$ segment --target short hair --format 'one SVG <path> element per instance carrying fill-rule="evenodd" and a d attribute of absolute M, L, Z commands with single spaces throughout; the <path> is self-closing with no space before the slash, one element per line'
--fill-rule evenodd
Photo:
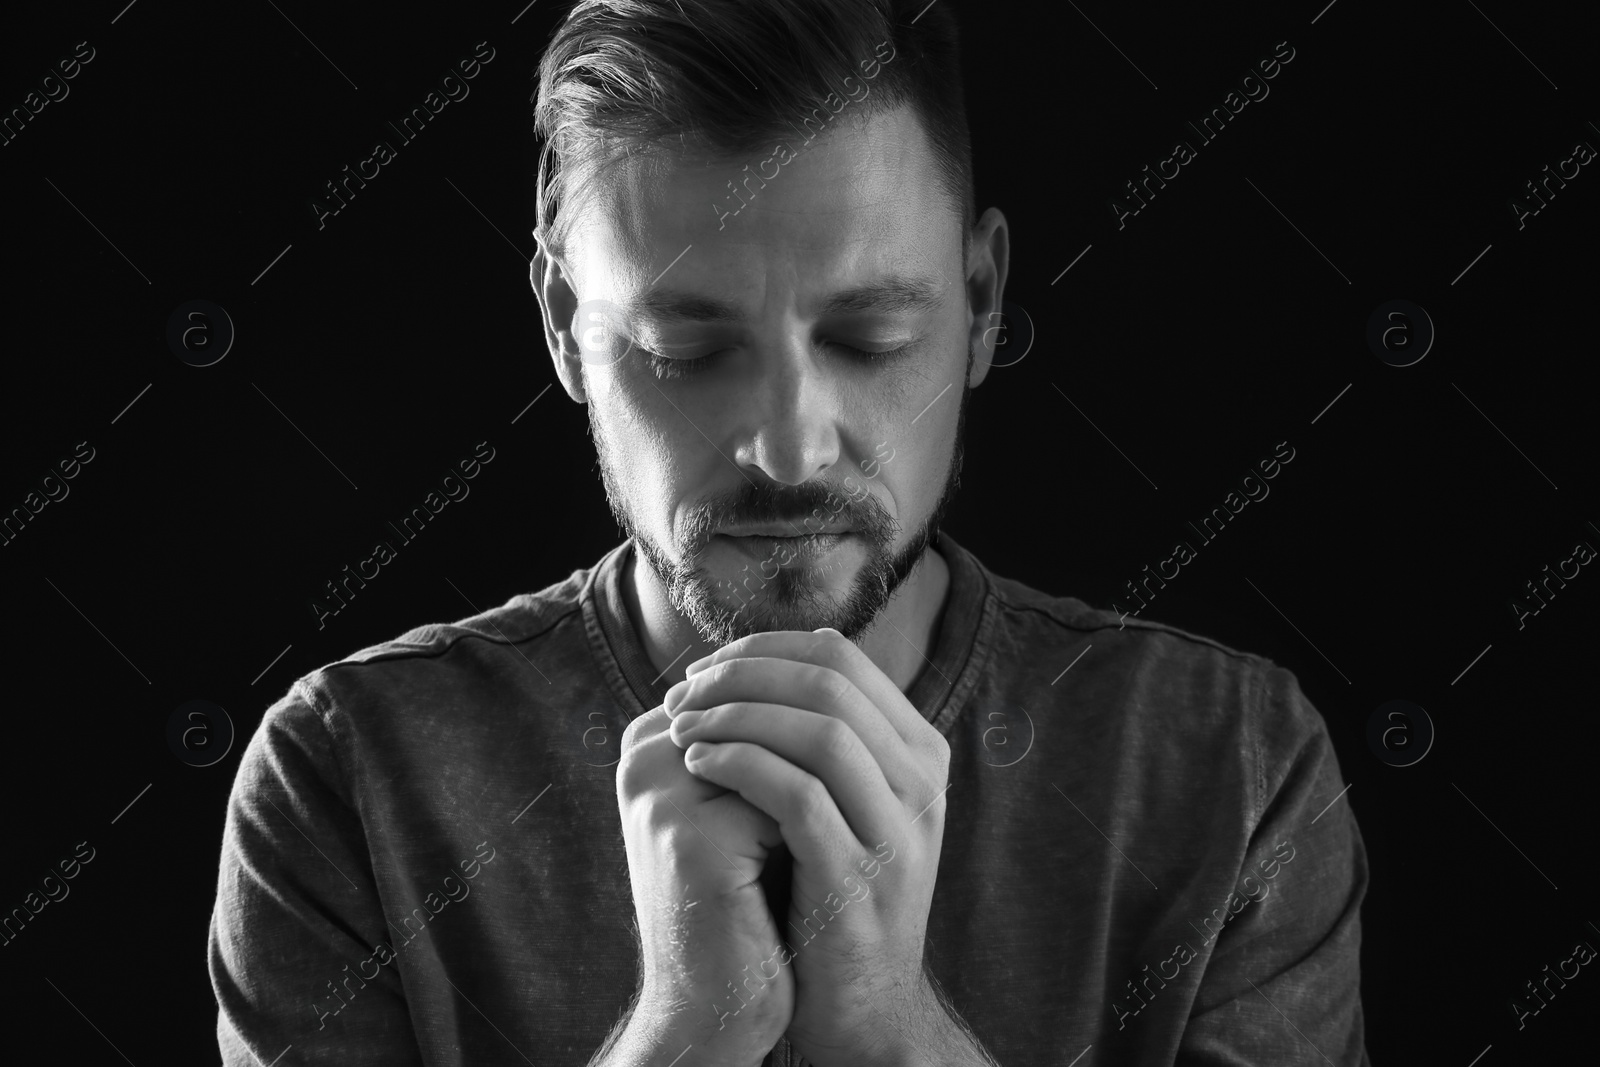
<path fill-rule="evenodd" d="M 733 156 L 770 150 L 776 140 L 793 139 L 807 118 L 831 94 L 842 97 L 845 78 L 870 82 L 866 96 L 845 106 L 863 119 L 910 104 L 931 144 L 940 183 L 958 209 L 964 262 L 976 213 L 970 139 L 963 96 L 958 25 L 949 5 L 925 0 L 578 0 L 554 31 L 539 66 L 533 130 L 542 141 L 538 166 L 535 233 L 548 255 L 562 259 L 575 213 L 565 208 L 576 192 L 575 176 L 587 183 L 623 159 L 661 158 L 663 150 Z M 866 80 L 876 49 L 888 40 L 893 56 Z"/>

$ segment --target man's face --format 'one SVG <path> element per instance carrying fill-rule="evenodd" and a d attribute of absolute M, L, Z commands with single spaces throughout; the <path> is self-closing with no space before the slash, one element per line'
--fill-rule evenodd
<path fill-rule="evenodd" d="M 831 132 L 780 165 L 763 159 L 689 158 L 652 171 L 618 171 L 604 184 L 605 202 L 575 226 L 568 263 L 579 305 L 573 331 L 585 341 L 580 377 L 610 507 L 677 609 L 715 647 L 760 630 L 834 628 L 854 640 L 868 627 L 923 555 L 957 486 L 973 327 L 955 207 L 939 184 L 925 135 L 908 107 L 854 125 L 847 109 Z M 791 536 L 823 529 L 841 534 L 787 542 L 735 534 L 753 525 Z"/>

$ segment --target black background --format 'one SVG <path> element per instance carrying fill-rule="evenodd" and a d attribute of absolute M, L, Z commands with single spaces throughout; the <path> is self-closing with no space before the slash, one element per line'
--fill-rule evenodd
<path fill-rule="evenodd" d="M 1592 41 L 1579 7 L 1444 2 L 1419 13 L 1367 0 L 1286 4 L 1042 5 L 996 0 L 961 11 L 980 206 L 999 205 L 1012 225 L 1009 301 L 1026 309 L 1037 335 L 1024 360 L 991 372 L 969 407 L 966 473 L 947 527 L 996 572 L 1104 607 L 1281 440 L 1297 457 L 1144 613 L 1289 666 L 1330 726 L 1373 869 L 1363 916 L 1363 996 L 1374 1063 L 1527 1063 L 1591 1046 L 1600 979 L 1587 969 L 1519 1032 L 1508 1003 L 1522 982 L 1600 936 L 1594 865 L 1596 567 L 1588 566 L 1520 630 L 1509 603 L 1526 581 L 1600 537 L 1594 462 L 1593 242 L 1600 181 L 1590 164 L 1521 229 L 1507 202 L 1581 140 L 1600 146 Z M 1 154 L 6 355 L 0 399 L 0 510 L 19 506 L 44 471 L 86 439 L 96 457 L 0 554 L 8 671 L 0 908 L 9 912 L 81 840 L 98 855 L 0 956 L 11 1033 L 49 1039 L 76 1063 L 216 1061 L 215 1008 L 204 961 L 226 797 L 244 742 L 294 677 L 421 623 L 459 618 L 562 579 L 617 543 L 580 409 L 556 382 L 527 275 L 533 217 L 532 73 L 560 4 L 487 4 L 323 9 L 294 0 L 222 6 L 119 0 L 5 15 L 0 106 L 7 111 L 83 39 L 97 55 Z M 498 452 L 461 501 L 319 631 L 308 602 L 481 440 Z M 1296 51 L 1269 87 L 1120 231 L 1107 202 L 1283 40 Z M 320 231 L 307 204 L 484 39 L 496 53 L 470 87 Z M 227 758 L 202 769 L 180 762 L 165 740 L 172 710 L 194 698 L 220 704 L 238 732 Z M 1393 298 L 1426 308 L 1439 336 L 1421 363 L 1389 367 L 1365 343 L 1368 315 Z M 1426 708 L 1438 737 L 1420 764 L 1387 767 L 1365 741 L 1371 711 L 1397 697 Z M 221 304 L 238 330 L 227 358 L 196 369 L 166 346 L 168 316 L 192 298 Z"/>

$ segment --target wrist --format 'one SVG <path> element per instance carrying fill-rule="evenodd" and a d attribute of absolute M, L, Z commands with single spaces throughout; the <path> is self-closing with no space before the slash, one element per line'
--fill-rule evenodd
<path fill-rule="evenodd" d="M 930 984 L 924 983 L 918 990 L 907 1013 L 896 1020 L 896 1025 L 887 1027 L 887 1041 L 865 1063 L 877 1067 L 993 1067 L 993 1061 L 961 1021 L 954 1016 L 944 1000 Z"/>
<path fill-rule="evenodd" d="M 670 1067 L 692 1045 L 696 1067 L 758 1067 L 782 1034 L 782 1024 L 765 1020 L 749 1009 L 735 1015 L 724 1008 L 719 1011 L 713 996 L 680 990 L 643 990 L 626 1020 L 610 1054 L 593 1067 Z"/>

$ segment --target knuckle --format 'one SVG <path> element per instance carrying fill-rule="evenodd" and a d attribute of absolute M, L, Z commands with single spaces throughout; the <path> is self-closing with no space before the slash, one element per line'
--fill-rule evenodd
<path fill-rule="evenodd" d="M 742 701 L 734 701 L 715 705 L 706 709 L 697 725 L 704 727 L 718 727 L 738 724 L 747 712 L 748 704 Z"/>
<path fill-rule="evenodd" d="M 916 731 L 913 747 L 921 756 L 941 769 L 947 768 L 950 759 L 951 747 L 947 737 L 929 724 L 924 723 L 922 728 Z"/>
<path fill-rule="evenodd" d="M 826 666 L 815 666 L 812 673 L 813 683 L 818 692 L 831 703 L 841 703 L 852 686 L 848 678 L 843 673 Z"/>
<path fill-rule="evenodd" d="M 625 755 L 638 744 L 639 736 L 639 720 L 635 719 L 628 723 L 621 735 L 619 745 L 621 752 Z"/>
<path fill-rule="evenodd" d="M 636 718 L 629 722 L 621 736 L 617 768 L 618 790 L 630 793 L 641 792 L 647 783 L 647 766 L 651 749 L 650 741 L 665 733 L 665 729 L 669 722 L 666 718 L 664 710 L 658 708 Z"/>
<path fill-rule="evenodd" d="M 836 650 L 836 642 L 840 639 L 840 635 L 832 628 L 811 634 L 811 651 L 815 653 L 830 654 Z"/>
<path fill-rule="evenodd" d="M 715 686 L 720 683 L 728 683 L 737 681 L 742 674 L 749 668 L 750 660 L 743 658 L 735 658 L 722 661 L 698 673 L 696 677 L 706 676 L 706 685 Z"/>
<path fill-rule="evenodd" d="M 626 756 L 630 752 L 638 747 L 648 733 L 646 733 L 650 727 L 646 721 L 646 715 L 641 715 L 622 729 L 622 755 Z"/>
<path fill-rule="evenodd" d="M 796 815 L 803 825 L 816 825 L 832 804 L 831 797 L 823 783 L 814 776 L 807 776 L 805 783 L 801 788 L 796 799 Z"/>
<path fill-rule="evenodd" d="M 842 673 L 843 669 L 858 651 L 853 643 L 836 630 L 830 629 L 816 635 L 811 650 L 817 661 Z"/>
<path fill-rule="evenodd" d="M 636 795 L 641 792 L 647 779 L 643 767 L 645 761 L 637 747 L 629 748 L 624 747 L 617 763 L 617 784 L 619 793 L 629 796 Z"/>
<path fill-rule="evenodd" d="M 665 709 L 658 707 L 632 719 L 623 730 L 621 742 L 624 751 L 641 742 L 660 726 L 661 721 L 665 716 Z"/>
<path fill-rule="evenodd" d="M 818 728 L 815 742 L 818 753 L 826 762 L 844 761 L 853 757 L 855 751 L 856 737 L 851 727 L 843 721 L 827 717 Z"/>

